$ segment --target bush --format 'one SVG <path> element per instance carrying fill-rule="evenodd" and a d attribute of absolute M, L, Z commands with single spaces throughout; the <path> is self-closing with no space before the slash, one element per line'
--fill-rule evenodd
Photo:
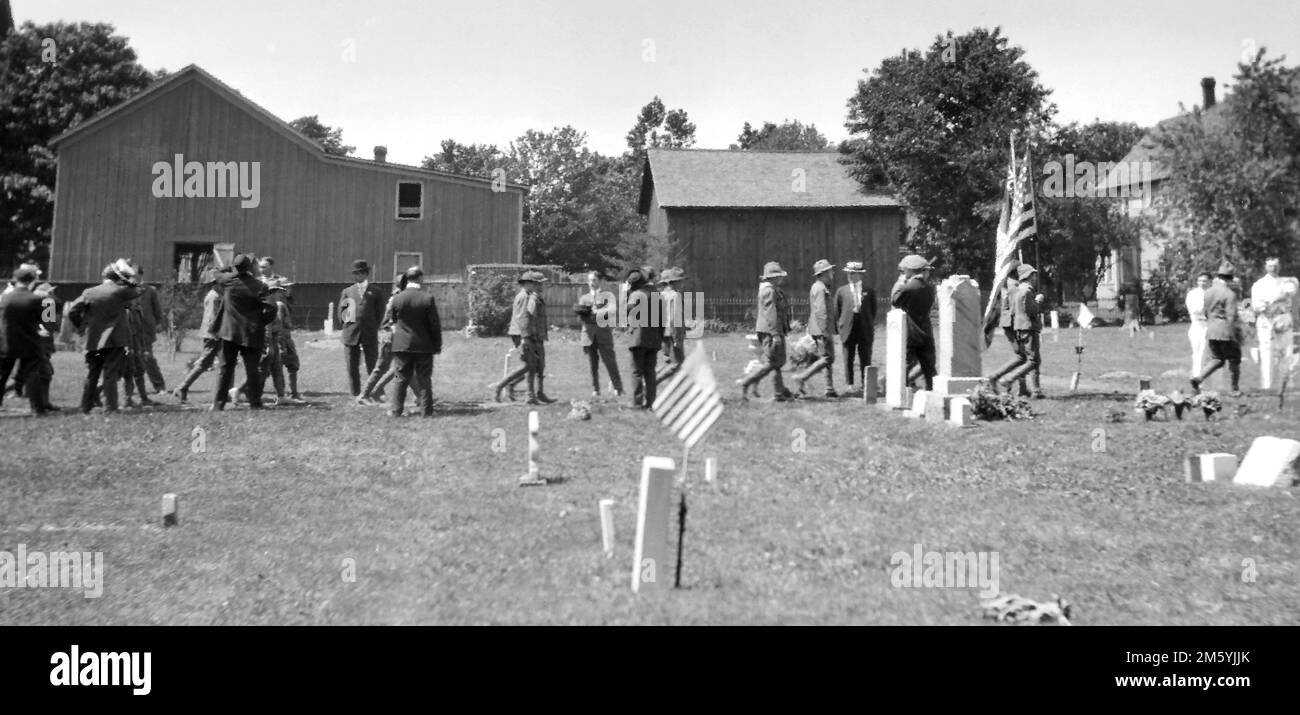
<path fill-rule="evenodd" d="M 986 420 L 1019 419 L 1031 419 L 1035 416 L 1031 404 L 1027 399 L 1003 393 L 995 393 L 984 387 L 979 387 L 970 391 L 969 396 L 973 415 L 978 418 Z"/>
<path fill-rule="evenodd" d="M 204 297 L 209 289 L 200 283 L 178 283 L 170 278 L 158 288 L 159 297 L 166 320 L 170 321 L 172 331 L 171 336 L 175 350 L 180 350 L 184 339 L 187 333 L 198 328 L 202 320 Z M 158 327 L 160 333 L 167 331 L 168 325 L 163 325 Z"/>
<path fill-rule="evenodd" d="M 517 274 L 502 273 L 472 276 L 468 287 L 468 320 L 473 329 L 467 329 L 467 336 L 472 332 L 479 336 L 497 336 L 505 334 L 508 329 L 512 315 L 514 297 L 518 291 Z"/>

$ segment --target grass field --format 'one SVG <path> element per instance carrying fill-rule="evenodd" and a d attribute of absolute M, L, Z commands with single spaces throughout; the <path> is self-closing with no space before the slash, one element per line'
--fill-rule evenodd
<path fill-rule="evenodd" d="M 984 423 L 967 430 L 909 420 L 852 399 L 741 403 L 732 384 L 749 358 L 743 335 L 707 336 L 705 342 L 728 389 L 727 412 L 692 456 L 683 589 L 639 598 L 629 591 L 640 460 L 645 454 L 681 458 L 680 446 L 648 415 L 607 398 L 594 403 L 591 421 L 567 421 L 568 399 L 588 399 L 586 365 L 574 333 L 552 333 L 547 391 L 562 402 L 541 408 L 542 473 L 561 482 L 522 490 L 515 482 L 526 470 L 527 406 L 491 404 L 486 384 L 501 375 L 505 339 L 467 339 L 449 332 L 433 378 L 440 411 L 435 419 L 387 418 L 381 409 L 350 404 L 338 344 L 298 335 L 308 406 L 207 413 L 213 374 L 200 378 L 185 409 L 166 395 L 154 410 L 35 419 L 12 397 L 0 413 L 0 551 L 103 551 L 104 595 L 91 600 L 75 589 L 0 588 L 2 624 L 980 624 L 980 598 L 975 588 L 894 588 L 890 555 L 902 551 L 997 551 L 1000 590 L 1042 600 L 1057 593 L 1074 605 L 1074 624 L 1300 624 L 1300 507 L 1291 490 L 1183 483 L 1182 456 L 1190 452 L 1225 451 L 1242 456 L 1257 435 L 1298 436 L 1300 393 L 1279 410 L 1277 396 L 1250 389 L 1213 420 L 1135 422 L 1131 406 L 1138 374 L 1152 375 L 1158 391 L 1186 386 L 1186 326 L 1172 325 L 1132 340 L 1112 328 L 1088 331 L 1081 389 L 1068 392 L 1075 332 L 1044 340 L 1044 399 L 1031 422 Z M 84 371 L 79 354 L 57 354 L 54 402 L 74 407 Z M 597 502 L 616 499 L 617 546 L 612 560 L 602 554 Z M 160 498 L 167 491 L 180 495 L 180 527 L 159 527 Z M 187 353 L 170 361 L 160 355 L 170 385 L 180 379 Z M 1010 354 L 1001 338 L 985 358 L 986 371 Z M 718 482 L 701 479 L 705 457 L 719 460 Z M 1258 385 L 1255 368 L 1247 361 L 1242 385 Z M 195 428 L 203 428 L 206 452 L 194 452 Z M 619 347 L 625 381 L 631 364 Z"/>

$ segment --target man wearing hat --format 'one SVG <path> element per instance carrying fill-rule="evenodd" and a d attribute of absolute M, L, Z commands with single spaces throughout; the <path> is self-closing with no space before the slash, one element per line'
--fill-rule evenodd
<path fill-rule="evenodd" d="M 524 366 L 494 386 L 495 401 L 501 402 L 501 391 L 507 389 L 513 394 L 513 387 L 527 378 L 528 388 L 528 405 L 551 404 L 556 401 L 546 395 L 544 390 L 545 346 L 549 330 L 549 326 L 544 299 L 541 293 L 541 283 L 548 279 L 539 271 L 530 270 L 524 272 L 517 281 L 521 287 L 513 302 L 511 323 L 508 332 L 520 355 Z"/>
<path fill-rule="evenodd" d="M 665 361 L 665 367 L 662 373 L 656 375 L 656 382 L 667 380 L 678 371 L 685 358 L 684 344 L 686 337 L 685 319 L 682 298 L 679 288 L 686 276 L 682 269 L 675 267 L 664 269 L 658 280 L 663 309 L 662 319 L 663 325 L 663 338 L 662 351 Z"/>
<path fill-rule="evenodd" d="M 382 405 L 387 401 L 383 394 L 384 387 L 397 375 L 392 365 L 392 331 L 391 314 L 386 306 L 384 319 L 381 323 L 378 335 L 378 358 L 375 366 L 364 385 L 360 396 L 355 399 L 358 405 Z M 395 276 L 388 305 L 390 308 L 393 299 L 405 289 L 407 281 L 406 273 L 402 272 Z"/>
<path fill-rule="evenodd" d="M 386 310 L 386 315 L 393 329 L 392 348 L 393 362 L 396 373 L 394 389 L 388 414 L 394 417 L 402 416 L 408 384 L 413 384 L 419 400 L 423 418 L 434 416 L 431 384 L 434 356 L 441 352 L 442 340 L 439 316 L 432 293 L 422 290 L 423 270 L 417 266 L 413 266 L 405 272 L 406 284 L 401 293 L 393 297 Z"/>
<path fill-rule="evenodd" d="M 1027 356 L 1022 354 L 1021 346 L 1015 326 L 1015 313 L 1013 305 L 1013 297 L 1019 292 L 1019 261 L 1012 259 L 1009 264 L 1009 272 L 1005 281 L 1003 290 L 1000 295 L 1000 307 L 998 317 L 998 325 L 1001 329 L 1017 359 L 1013 361 L 1011 369 L 1027 360 Z M 1020 396 L 1031 396 L 1025 377 L 1021 377 L 1018 381 Z M 997 390 L 997 378 L 991 378 L 992 389 Z M 990 331 L 987 338 L 990 345 L 992 339 Z M 1034 375 L 1037 380 L 1038 370 L 1034 369 Z"/>
<path fill-rule="evenodd" d="M 198 357 L 190 364 L 190 370 L 180 385 L 171 392 L 181 403 L 186 403 L 189 389 L 199 376 L 211 368 L 221 353 L 221 342 L 214 331 L 216 317 L 220 310 L 221 293 L 214 287 L 216 276 L 215 270 L 209 269 L 200 276 L 200 284 L 210 287 L 203 300 L 203 312 L 199 332 L 202 342 L 202 347 Z"/>
<path fill-rule="evenodd" d="M 613 295 L 601 289 L 601 274 L 591 270 L 586 277 L 589 291 L 579 296 L 576 311 L 582 321 L 581 330 L 582 349 L 588 358 L 594 396 L 600 396 L 599 363 L 603 360 L 616 396 L 623 396 L 623 387 L 615 353 L 612 327 L 616 320 L 617 307 Z"/>
<path fill-rule="evenodd" d="M 630 270 L 625 279 L 629 286 L 627 309 L 630 346 L 633 368 L 633 403 L 635 407 L 651 410 L 657 397 L 657 380 L 656 369 L 657 355 L 663 345 L 663 328 L 656 323 L 655 317 L 662 315 L 662 306 L 654 303 L 661 298 L 650 290 L 652 271 L 646 268 Z"/>
<path fill-rule="evenodd" d="M 845 356 L 845 377 L 850 388 L 854 386 L 857 371 L 854 366 L 856 356 L 861 370 L 871 365 L 874 336 L 874 324 L 876 316 L 876 297 L 873 290 L 863 285 L 862 278 L 866 271 L 862 262 L 851 261 L 846 263 L 843 269 L 849 282 L 837 290 L 835 298 L 835 319 L 839 338 L 843 345 Z"/>
<path fill-rule="evenodd" d="M 266 324 L 264 346 L 259 367 L 260 380 L 264 390 L 268 376 L 275 390 L 276 402 L 285 401 L 285 372 L 287 368 L 292 385 L 291 402 L 302 402 L 297 393 L 297 374 L 299 366 L 296 352 L 285 351 L 285 336 L 291 328 L 291 309 L 288 303 L 288 292 L 289 284 L 280 277 L 264 275 L 258 278 L 268 289 L 267 301 L 275 308 L 273 319 Z M 235 388 L 231 398 L 246 391 L 247 383 Z"/>
<path fill-rule="evenodd" d="M 142 335 L 140 341 L 141 348 L 140 358 L 144 371 L 155 391 L 161 393 L 166 391 L 165 380 L 154 354 L 154 345 L 156 341 L 159 325 L 165 325 L 166 318 L 158 292 L 153 286 L 143 282 L 143 269 L 133 262 L 142 293 L 139 299 L 139 315 Z"/>
<path fill-rule="evenodd" d="M 339 302 L 339 318 L 342 328 L 341 339 L 344 347 L 346 367 L 352 396 L 357 398 L 361 393 L 361 375 L 360 366 L 363 354 L 367 374 L 373 371 L 378 355 L 378 332 L 383 316 L 387 300 L 380 290 L 369 283 L 370 267 L 365 260 L 355 260 L 352 267 L 353 284 L 343 290 Z"/>
<path fill-rule="evenodd" d="M 222 411 L 231 396 L 237 359 L 243 358 L 246 380 L 246 394 L 251 409 L 262 409 L 262 382 L 260 372 L 261 355 L 265 344 L 265 326 L 275 315 L 275 307 L 266 301 L 268 287 L 253 276 L 255 261 L 249 254 L 241 254 L 233 259 L 231 266 L 216 271 L 215 287 L 221 294 L 221 310 L 215 331 L 221 342 L 221 358 L 218 384 L 214 396 L 213 411 Z"/>
<path fill-rule="evenodd" d="M 935 289 L 927 281 L 930 263 L 920 256 L 913 254 L 904 258 L 899 264 L 900 276 L 891 293 L 891 306 L 905 311 L 908 318 L 907 361 L 910 375 L 912 365 L 918 365 L 926 390 L 933 390 L 933 378 L 936 373 L 936 351 L 930 316 L 936 297 Z"/>
<path fill-rule="evenodd" d="M 117 383 L 121 378 L 125 353 L 130 337 L 125 326 L 127 303 L 141 294 L 133 284 L 135 273 L 125 260 L 119 259 L 102 270 L 102 284 L 84 290 L 68 309 L 69 321 L 85 339 L 87 374 L 83 387 L 81 406 L 83 412 L 88 413 L 93 409 L 102 378 L 105 410 L 110 413 L 119 411 Z"/>
<path fill-rule="evenodd" d="M 1006 365 L 988 378 L 995 392 L 1004 387 L 1009 393 L 1015 383 L 1028 377 L 1031 383 L 1033 398 L 1040 399 L 1044 397 L 1039 381 L 1038 370 L 1041 364 L 1040 339 L 1042 325 L 1040 304 L 1043 296 L 1036 293 L 1037 271 L 1029 264 L 1021 264 L 1016 269 L 1019 283 L 1011 293 L 1010 300 L 1012 319 L 1011 327 L 1015 332 L 1016 356 Z"/>
<path fill-rule="evenodd" d="M 783 401 L 791 399 L 795 396 L 785 388 L 781 371 L 786 361 L 785 337 L 789 329 L 789 313 L 788 304 L 781 288 L 787 274 L 776 261 L 765 264 L 757 297 L 756 323 L 755 327 L 761 350 L 761 359 L 763 367 L 750 375 L 737 381 L 742 387 L 742 399 L 748 400 L 750 387 L 755 386 L 769 373 L 773 374 L 774 401 Z"/>
<path fill-rule="evenodd" d="M 41 341 L 43 299 L 32 290 L 38 275 L 33 270 L 20 268 L 13 275 L 12 290 L 0 296 L 0 386 L 5 385 L 13 368 L 17 366 L 17 380 L 25 386 L 25 393 L 33 413 L 39 416 L 47 413 L 48 395 L 43 391 L 49 387 L 43 380 L 42 362 L 47 361 Z M 3 391 L 0 391 L 0 403 L 3 403 Z"/>
<path fill-rule="evenodd" d="M 810 313 L 807 327 L 808 335 L 812 337 L 816 343 L 817 360 L 804 372 L 793 377 L 797 393 L 802 394 L 805 381 L 821 370 L 825 370 L 827 385 L 824 395 L 832 398 L 838 396 L 833 387 L 833 366 L 837 333 L 837 324 L 833 318 L 834 312 L 833 299 L 829 287 L 833 280 L 834 266 L 825 259 L 820 259 L 814 264 L 813 271 L 815 278 L 809 290 Z"/>
<path fill-rule="evenodd" d="M 1204 311 L 1206 318 L 1206 333 L 1211 360 L 1200 375 L 1190 380 L 1193 391 L 1199 393 L 1201 384 L 1227 362 L 1231 381 L 1231 396 L 1241 397 L 1239 388 L 1241 353 L 1241 326 L 1238 319 L 1237 296 L 1230 285 L 1235 271 L 1234 266 L 1225 260 L 1218 269 L 1218 274 L 1210 287 L 1205 290 Z"/>

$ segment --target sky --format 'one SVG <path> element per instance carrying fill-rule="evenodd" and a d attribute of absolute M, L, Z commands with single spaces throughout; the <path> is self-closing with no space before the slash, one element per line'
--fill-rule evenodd
<path fill-rule="evenodd" d="M 416 165 L 445 139 L 505 146 L 527 130 L 571 125 L 586 133 L 591 149 L 619 155 L 640 108 L 658 94 L 670 109 L 685 108 L 695 125 L 698 148 L 728 148 L 745 124 L 792 119 L 814 124 L 834 142 L 845 138 L 846 103 L 868 71 L 902 50 L 929 47 L 938 35 L 999 25 L 1053 94 L 1059 121 L 1126 120 L 1148 126 L 1201 102 L 1200 77 L 1216 77 L 1221 98 L 1245 49 L 1260 47 L 1300 65 L 1300 0 L 1097 2 L 1036 2 L 977 0 L 914 3 L 867 0 L 657 0 L 651 3 L 622 0 L 322 0 L 170 0 L 13 0 L 15 20 L 108 22 L 128 38 L 145 68 L 176 70 L 195 63 L 286 121 L 315 113 L 367 158 L 375 145 L 387 145 L 389 161 Z"/>

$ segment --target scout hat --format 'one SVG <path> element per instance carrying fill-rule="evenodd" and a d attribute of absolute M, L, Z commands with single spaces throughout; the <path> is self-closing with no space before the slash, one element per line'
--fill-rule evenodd
<path fill-rule="evenodd" d="M 820 259 L 814 264 L 813 273 L 815 276 L 834 269 L 834 266 L 825 259 Z"/>
<path fill-rule="evenodd" d="M 928 261 L 920 256 L 915 254 L 911 254 L 903 258 L 899 264 L 899 270 L 904 270 L 919 271 L 928 269 L 931 267 Z"/>
<path fill-rule="evenodd" d="M 865 273 L 866 271 L 862 262 L 856 261 L 848 261 L 842 269 L 844 273 Z"/>
<path fill-rule="evenodd" d="M 354 260 L 352 266 L 352 272 L 364 272 L 368 273 L 370 271 L 370 267 L 367 261 L 363 260 Z"/>
<path fill-rule="evenodd" d="M 658 283 L 663 284 L 684 280 L 686 277 L 684 270 L 676 267 L 672 267 L 664 270 L 658 280 Z"/>
<path fill-rule="evenodd" d="M 1221 264 L 1217 271 L 1218 275 L 1234 276 L 1235 272 L 1235 266 L 1225 259 Z"/>
<path fill-rule="evenodd" d="M 1022 281 L 1026 280 L 1029 276 L 1036 274 L 1037 272 L 1030 264 L 1020 264 L 1017 269 L 1018 280 Z"/>
<path fill-rule="evenodd" d="M 761 278 L 763 279 L 786 276 L 787 274 L 781 267 L 778 262 L 769 262 L 765 264 Z"/>
<path fill-rule="evenodd" d="M 540 271 L 528 270 L 523 273 L 517 281 L 518 283 L 531 282 L 543 282 L 548 279 Z"/>

